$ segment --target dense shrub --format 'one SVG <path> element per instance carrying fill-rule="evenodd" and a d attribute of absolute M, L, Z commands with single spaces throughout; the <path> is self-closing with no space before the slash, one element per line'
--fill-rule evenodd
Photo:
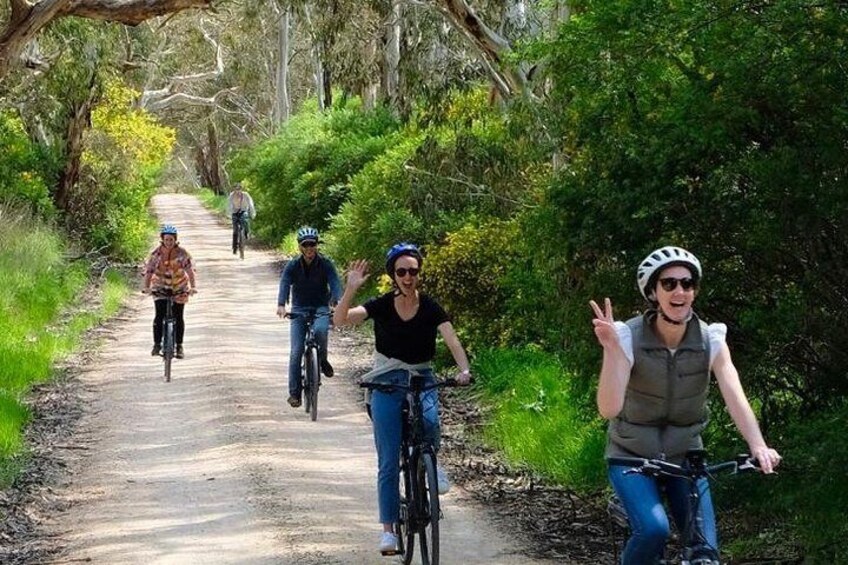
<path fill-rule="evenodd" d="M 133 109 L 132 102 L 137 93 L 117 82 L 111 82 L 106 87 L 101 101 L 92 113 L 92 128 L 86 138 L 86 149 L 83 155 L 83 172 L 78 183 L 71 190 L 68 209 L 68 221 L 81 232 L 87 244 L 121 258 L 136 258 L 146 250 L 152 220 L 147 211 L 147 204 L 156 189 L 156 179 L 172 149 L 175 139 L 174 131 L 158 124 L 155 119 L 141 110 Z"/>
<path fill-rule="evenodd" d="M 45 178 L 45 173 L 51 169 L 40 148 L 29 139 L 19 118 L 9 111 L 1 111 L 0 116 L 0 145 L 3 149 L 0 155 L 0 201 L 15 202 L 28 205 L 31 210 L 43 215 L 53 215 L 54 209 L 48 187 L 48 182 Z"/>
<path fill-rule="evenodd" d="M 357 104 L 351 102 L 343 107 L 337 107 L 325 113 L 316 112 L 312 107 L 305 108 L 286 123 L 278 135 L 271 139 L 241 152 L 229 163 L 234 178 L 245 179 L 261 213 L 257 217 L 255 225 L 257 232 L 276 243 L 300 225 L 309 224 L 322 230 L 328 226 L 331 217 L 348 197 L 350 177 L 360 171 L 364 165 L 383 152 L 393 141 L 398 124 L 385 109 L 379 109 L 368 112 L 361 111 Z"/>

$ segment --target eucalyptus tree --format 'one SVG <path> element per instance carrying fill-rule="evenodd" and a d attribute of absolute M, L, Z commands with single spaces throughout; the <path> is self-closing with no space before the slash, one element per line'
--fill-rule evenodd
<path fill-rule="evenodd" d="M 155 17 L 178 12 L 193 8 L 205 8 L 211 6 L 212 0 L 128 0 L 118 3 L 107 0 L 43 0 L 33 3 L 22 0 L 10 0 L 4 19 L 4 27 L 0 33 L 0 78 L 4 77 L 10 68 L 20 62 L 20 57 L 24 52 L 28 43 L 48 25 L 55 20 L 69 16 L 134 25 Z"/>

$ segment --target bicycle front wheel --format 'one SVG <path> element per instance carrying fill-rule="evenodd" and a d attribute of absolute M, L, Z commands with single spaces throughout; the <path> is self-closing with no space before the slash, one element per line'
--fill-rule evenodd
<path fill-rule="evenodd" d="M 171 378 L 171 367 L 175 352 L 175 323 L 172 319 L 165 322 L 165 327 L 163 343 L 163 349 L 162 353 L 164 362 L 164 378 L 165 382 L 170 382 Z"/>
<path fill-rule="evenodd" d="M 245 232 L 244 227 L 240 225 L 238 232 L 238 250 L 240 259 L 244 259 L 245 236 Z"/>
<path fill-rule="evenodd" d="M 307 367 L 306 374 L 307 385 L 306 394 L 307 412 L 309 412 L 312 421 L 316 421 L 318 413 L 318 399 L 319 379 L 320 379 L 318 355 L 317 349 L 311 347 L 307 349 L 306 358 Z"/>
<path fill-rule="evenodd" d="M 400 497 L 399 520 L 395 527 L 395 532 L 398 538 L 398 549 L 404 565 L 411 565 L 414 553 L 415 527 L 413 523 L 412 508 L 414 504 L 414 496 L 412 492 L 412 475 L 410 471 L 410 461 L 401 454 L 400 459 Z M 401 450 L 409 450 L 404 443 Z"/>
<path fill-rule="evenodd" d="M 439 534 L 440 507 L 438 495 L 438 485 L 435 454 L 429 450 L 421 453 L 417 463 L 417 498 L 420 505 L 418 509 L 421 513 L 419 517 L 418 529 L 420 550 L 422 565 L 438 565 L 440 545 Z"/>

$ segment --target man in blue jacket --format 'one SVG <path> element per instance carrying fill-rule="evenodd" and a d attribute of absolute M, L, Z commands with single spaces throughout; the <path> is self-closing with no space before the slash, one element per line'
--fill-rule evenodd
<path fill-rule="evenodd" d="M 283 270 L 279 287 L 277 315 L 284 318 L 288 313 L 301 315 L 313 312 L 317 315 L 313 327 L 319 347 L 319 357 L 322 373 L 329 378 L 335 373 L 327 358 L 327 348 L 330 304 L 336 304 L 341 296 L 342 290 L 337 272 L 332 262 L 327 258 L 318 253 L 319 235 L 315 227 L 303 226 L 297 232 L 297 241 L 302 255 L 289 261 Z M 304 351 L 306 328 L 305 318 L 297 317 L 291 320 L 291 346 L 289 364 L 289 394 L 288 403 L 295 408 L 301 406 L 301 359 Z M 291 311 L 285 307 L 291 293 Z"/>

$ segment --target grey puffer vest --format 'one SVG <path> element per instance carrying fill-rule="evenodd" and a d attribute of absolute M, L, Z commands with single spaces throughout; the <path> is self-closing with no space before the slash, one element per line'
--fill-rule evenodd
<path fill-rule="evenodd" d="M 700 435 L 708 421 L 707 399 L 710 380 L 710 351 L 707 325 L 694 315 L 688 323 L 683 339 L 673 354 L 659 339 L 652 328 L 656 320 L 657 311 L 648 311 L 644 315 L 630 319 L 626 323 L 632 332 L 634 360 L 622 410 L 609 424 L 606 456 L 636 456 L 650 458 L 664 456 L 668 461 L 681 462 L 687 450 L 700 449 L 704 446 Z"/>

